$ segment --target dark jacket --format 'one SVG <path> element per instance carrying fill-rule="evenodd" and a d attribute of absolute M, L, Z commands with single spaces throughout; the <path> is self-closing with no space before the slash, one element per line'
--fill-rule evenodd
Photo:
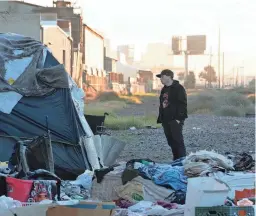
<path fill-rule="evenodd" d="M 168 87 L 164 86 L 161 91 L 160 98 L 159 116 L 158 117 L 157 123 L 169 122 L 173 120 L 178 120 L 183 121 L 188 117 L 187 114 L 187 96 L 186 92 L 184 88 L 180 83 L 179 85 L 179 81 L 174 80 L 172 85 Z M 163 94 L 168 91 L 168 105 L 165 109 L 165 115 L 163 118 Z"/>

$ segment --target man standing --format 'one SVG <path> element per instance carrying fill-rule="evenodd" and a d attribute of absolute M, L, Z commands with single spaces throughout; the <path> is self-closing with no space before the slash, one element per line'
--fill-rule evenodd
<path fill-rule="evenodd" d="M 174 76 L 174 72 L 168 69 L 166 69 L 156 76 L 161 79 L 161 82 L 164 86 L 161 91 L 160 98 L 159 116 L 158 117 L 157 123 L 162 123 L 165 135 L 167 139 L 168 145 L 171 147 L 173 155 L 173 160 L 176 160 L 182 157 L 186 156 L 186 151 L 182 131 L 185 119 L 187 118 L 187 97 L 186 92 L 183 86 L 177 80 L 173 80 Z"/>

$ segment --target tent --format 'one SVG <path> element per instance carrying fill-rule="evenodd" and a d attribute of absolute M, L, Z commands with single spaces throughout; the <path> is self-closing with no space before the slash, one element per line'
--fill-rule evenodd
<path fill-rule="evenodd" d="M 83 100 L 84 94 L 66 72 L 63 65 L 56 60 L 47 47 L 34 39 L 20 35 L 9 33 L 0 34 L 0 161 L 8 161 L 12 154 L 16 141 L 23 139 L 31 139 L 47 133 L 47 128 L 50 130 L 54 159 L 55 169 L 55 173 L 64 179 L 72 179 L 85 170 L 99 167 L 99 163 L 96 150 L 92 141 L 90 145 L 85 143 L 87 138 L 94 136 L 83 115 L 84 105 Z M 49 121 L 47 126 L 46 117 Z"/>

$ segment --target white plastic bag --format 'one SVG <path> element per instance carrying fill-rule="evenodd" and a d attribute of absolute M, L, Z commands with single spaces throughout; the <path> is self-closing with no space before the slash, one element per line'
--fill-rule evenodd
<path fill-rule="evenodd" d="M 4 196 L 1 196 L 0 199 L 0 209 L 10 209 L 18 207 L 22 207 L 22 206 L 21 202 L 14 200 L 12 198 Z"/>
<path fill-rule="evenodd" d="M 86 170 L 83 174 L 79 175 L 76 180 L 71 182 L 71 184 L 78 185 L 80 185 L 84 187 L 85 189 L 90 190 L 91 190 L 92 184 L 93 172 L 89 170 Z"/>
<path fill-rule="evenodd" d="M 171 212 L 167 209 L 166 209 L 159 205 L 152 203 L 154 202 L 146 201 L 140 201 L 140 202 L 128 208 L 129 211 L 133 212 L 138 213 L 144 216 L 151 215 L 167 215 Z"/>

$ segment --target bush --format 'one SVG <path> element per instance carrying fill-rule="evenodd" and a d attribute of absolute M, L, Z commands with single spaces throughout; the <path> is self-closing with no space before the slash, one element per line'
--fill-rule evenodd
<path fill-rule="evenodd" d="M 201 110 L 205 110 L 204 111 L 208 110 L 209 112 L 213 111 L 216 105 L 216 98 L 214 94 L 215 93 L 209 92 L 203 92 L 196 95 L 192 95 L 188 97 L 188 112 L 189 114 L 193 114 L 197 113 Z"/>
<path fill-rule="evenodd" d="M 254 94 L 255 92 L 255 79 L 254 79 L 250 81 L 249 84 L 249 88 L 253 90 L 254 90 Z"/>
<path fill-rule="evenodd" d="M 101 92 L 97 95 L 96 99 L 99 101 L 121 101 L 124 99 L 121 99 L 117 93 L 112 91 L 108 91 L 110 92 Z"/>
<path fill-rule="evenodd" d="M 244 107 L 248 107 L 250 105 L 250 101 L 247 98 L 247 97 L 241 94 L 234 92 L 227 93 L 223 92 L 220 96 L 217 101 L 219 106 L 227 106 Z"/>
<path fill-rule="evenodd" d="M 251 101 L 255 106 L 255 99 L 256 95 L 254 94 L 250 94 L 252 95 L 248 95 L 248 97 L 247 97 L 249 101 Z"/>
<path fill-rule="evenodd" d="M 249 88 L 237 87 L 232 90 L 229 91 L 234 91 L 235 89 L 235 92 L 241 94 L 246 95 L 255 93 L 255 89 L 250 87 Z"/>
<path fill-rule="evenodd" d="M 243 110 L 244 110 L 243 108 L 239 107 L 230 106 L 226 105 L 227 106 L 222 106 L 214 112 L 216 113 L 214 114 L 221 116 L 225 116 L 240 117 L 245 116 L 245 114 Z"/>
<path fill-rule="evenodd" d="M 106 118 L 105 127 L 106 125 L 107 129 L 118 130 L 126 130 L 130 128 L 131 127 L 140 128 L 144 127 L 144 124 L 141 118 L 132 116 L 133 117 L 116 117 L 118 118 L 110 117 Z"/>
<path fill-rule="evenodd" d="M 209 91 L 199 93 L 195 95 L 192 95 L 188 96 L 188 113 L 191 114 L 201 114 L 214 113 L 218 115 L 229 116 L 244 116 L 245 114 L 245 110 L 249 107 L 250 107 L 252 103 L 251 102 L 246 96 L 238 93 L 234 91 L 224 90 L 207 90 Z"/>
<path fill-rule="evenodd" d="M 245 109 L 245 113 L 248 114 L 255 114 L 255 107 L 256 106 L 252 105 L 250 106 Z"/>

